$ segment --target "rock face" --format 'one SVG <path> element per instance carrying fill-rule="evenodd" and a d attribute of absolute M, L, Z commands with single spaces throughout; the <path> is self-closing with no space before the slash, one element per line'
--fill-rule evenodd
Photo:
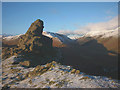
<path fill-rule="evenodd" d="M 37 20 L 31 24 L 30 28 L 28 30 L 25 35 L 23 35 L 19 41 L 18 46 L 20 48 L 25 51 L 29 52 L 40 53 L 42 51 L 43 53 L 44 50 L 49 48 L 52 47 L 52 39 L 51 39 L 47 37 L 42 35 L 43 30 L 44 26 L 43 25 L 43 21 L 39 19 Z"/>
<path fill-rule="evenodd" d="M 50 56 L 54 55 L 54 51 L 55 51 L 53 47 L 52 46 L 52 39 L 46 36 L 42 35 L 43 30 L 44 26 L 43 26 L 44 24 L 42 20 L 38 19 L 36 21 L 32 23 L 27 32 L 18 39 L 18 43 L 17 46 L 11 47 L 4 47 L 3 49 L 2 58 L 4 59 L 9 57 L 13 55 L 22 54 L 20 53 L 27 54 L 25 53 L 30 54 L 30 57 L 32 57 L 31 54 L 32 52 L 32 55 L 36 55 L 36 54 L 40 56 L 45 57 L 49 55 Z"/>
<path fill-rule="evenodd" d="M 26 33 L 26 37 L 27 35 L 32 36 L 38 36 L 42 35 L 43 30 L 44 26 L 43 27 L 44 24 L 42 20 L 38 19 L 34 22 L 33 22 Z"/>

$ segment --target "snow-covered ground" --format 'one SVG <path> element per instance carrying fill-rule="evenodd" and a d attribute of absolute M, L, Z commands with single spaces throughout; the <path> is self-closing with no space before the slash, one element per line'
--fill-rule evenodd
<path fill-rule="evenodd" d="M 112 30 L 93 30 L 86 33 L 82 35 L 75 34 L 71 35 L 68 35 L 69 38 L 73 39 L 77 39 L 81 37 L 94 37 L 107 38 L 113 36 L 114 37 L 118 37 L 119 33 L 118 34 L 119 31 L 117 27 L 116 29 Z"/>
<path fill-rule="evenodd" d="M 71 34 L 66 36 L 69 37 L 69 38 L 74 40 L 79 38 L 84 36 L 82 35 L 84 34 Z"/>
<path fill-rule="evenodd" d="M 120 27 L 117 28 L 112 30 L 92 30 L 87 32 L 83 34 L 82 33 L 80 34 L 67 34 L 66 36 L 70 38 L 71 39 L 77 39 L 81 37 L 94 37 L 107 38 L 113 36 L 114 37 L 118 37 L 119 33 L 118 33 L 120 29 Z"/>
<path fill-rule="evenodd" d="M 55 37 L 53 38 L 58 38 L 61 42 L 65 43 L 73 41 L 71 39 L 65 35 L 59 34 L 58 33 L 46 32 L 44 30 L 43 35 L 44 35 L 51 38 Z"/>
<path fill-rule="evenodd" d="M 18 64 L 13 65 L 12 63 L 20 60 L 20 58 L 15 58 L 18 56 L 13 56 L 9 58 L 3 61 L 2 60 L 3 68 L 3 74 L 2 78 L 3 82 L 2 82 L 4 87 L 17 88 L 116 88 L 120 87 L 120 83 L 119 83 L 115 80 L 106 77 L 100 76 L 94 76 L 86 75 L 85 73 L 81 72 L 76 73 L 72 73 L 73 69 L 72 67 L 64 65 L 58 64 L 60 63 L 52 62 L 52 67 L 51 67 L 45 72 L 39 75 L 37 75 L 30 77 L 25 77 L 27 73 L 32 72 L 33 72 L 37 69 L 36 67 L 32 67 L 26 68 Z M 46 65 L 42 65 L 40 66 L 47 67 L 47 63 Z M 13 74 L 13 71 L 11 74 L 11 69 L 12 71 L 16 70 Z M 41 71 L 37 71 L 38 73 Z"/>
<path fill-rule="evenodd" d="M 8 40 L 18 39 L 19 37 L 23 35 L 24 34 L 19 34 L 21 35 L 11 36 L 3 37 L 3 39 Z"/>
<path fill-rule="evenodd" d="M 117 29 L 115 30 L 109 30 L 99 31 L 101 30 L 95 31 L 91 31 L 84 35 L 86 37 L 91 36 L 89 37 L 94 37 L 101 36 L 101 38 L 103 38 L 112 37 L 110 36 L 118 37 L 118 30 Z"/>

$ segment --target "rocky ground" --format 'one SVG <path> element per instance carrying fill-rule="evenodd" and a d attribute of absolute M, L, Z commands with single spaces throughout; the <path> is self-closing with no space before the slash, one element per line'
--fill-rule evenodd
<path fill-rule="evenodd" d="M 54 61 L 51 62 L 44 65 L 39 65 L 35 67 L 31 67 L 30 68 L 29 63 L 24 62 L 24 64 L 23 65 L 20 61 L 21 58 L 17 56 L 13 56 L 9 58 L 2 61 L 3 70 L 2 71 L 2 87 L 5 88 L 118 88 L 120 87 L 120 83 L 119 83 L 115 80 L 106 77 L 98 76 L 94 76 L 86 75 L 85 73 L 78 71 L 80 70 L 73 69 L 73 68 L 69 66 L 61 65 L 61 64 Z"/>

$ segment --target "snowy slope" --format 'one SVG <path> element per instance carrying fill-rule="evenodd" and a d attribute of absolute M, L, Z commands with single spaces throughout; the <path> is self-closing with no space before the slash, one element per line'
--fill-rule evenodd
<path fill-rule="evenodd" d="M 83 34 L 71 34 L 66 36 L 69 37 L 69 38 L 74 40 L 79 38 L 83 36 Z"/>
<path fill-rule="evenodd" d="M 43 36 L 44 35 L 51 38 L 55 37 L 53 38 L 58 38 L 61 42 L 66 43 L 68 43 L 72 41 L 70 38 L 65 35 L 60 34 L 56 33 L 48 32 L 43 32 Z"/>
<path fill-rule="evenodd" d="M 11 36 L 3 37 L 4 40 L 12 40 L 17 39 L 24 34 L 19 34 L 21 35 Z"/>
<path fill-rule="evenodd" d="M 100 36 L 102 38 L 107 38 L 113 36 L 114 37 L 118 37 L 118 28 L 117 28 L 113 30 L 94 30 L 89 32 L 84 35 L 86 37 L 90 36 L 91 37 L 99 37 Z"/>
<path fill-rule="evenodd" d="M 112 36 L 117 36 L 118 32 L 116 29 L 116 31 L 112 30 L 109 31 L 105 30 L 107 31 L 91 31 L 85 35 L 84 36 L 88 37 L 88 36 L 92 37 L 97 36 L 101 36 L 101 38 L 104 38 Z"/>
<path fill-rule="evenodd" d="M 71 34 L 65 35 L 71 39 L 77 39 L 81 37 L 99 37 L 103 38 L 112 37 L 110 36 L 118 37 L 118 34 L 120 33 L 118 33 L 120 29 L 118 28 L 111 30 L 93 30 L 86 32 L 88 33 L 81 34 L 83 33 L 79 34 Z"/>
<path fill-rule="evenodd" d="M 59 64 L 55 62 L 53 63 L 52 61 L 52 68 L 49 68 L 47 71 L 40 75 L 38 75 L 31 77 L 26 77 L 26 74 L 30 72 L 35 71 L 37 69 L 36 67 L 26 68 L 18 64 L 14 65 L 12 63 L 21 59 L 19 58 L 15 58 L 18 56 L 13 56 L 9 58 L 3 61 L 2 60 L 3 66 L 3 77 L 2 75 L 3 82 L 3 86 L 7 86 L 6 85 L 11 88 L 113 88 L 120 87 L 120 83 L 119 83 L 115 80 L 106 77 L 98 76 L 94 76 L 86 75 L 86 74 L 82 72 L 78 73 L 72 73 L 73 68 L 69 66 Z M 47 67 L 47 65 L 46 65 L 42 65 L 40 66 Z M 14 70 L 18 70 L 14 72 L 9 72 Z"/>

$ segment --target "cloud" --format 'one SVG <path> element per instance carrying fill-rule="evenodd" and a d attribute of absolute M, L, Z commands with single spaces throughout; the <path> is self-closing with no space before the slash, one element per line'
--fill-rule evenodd
<path fill-rule="evenodd" d="M 73 31 L 69 30 L 59 30 L 58 33 L 65 34 L 65 35 L 72 34 L 84 34 L 90 31 L 97 30 L 109 30 L 116 29 L 118 26 L 118 16 L 115 17 L 110 20 L 106 22 L 92 23 L 90 23 L 85 26 L 81 27 L 76 30 Z"/>

